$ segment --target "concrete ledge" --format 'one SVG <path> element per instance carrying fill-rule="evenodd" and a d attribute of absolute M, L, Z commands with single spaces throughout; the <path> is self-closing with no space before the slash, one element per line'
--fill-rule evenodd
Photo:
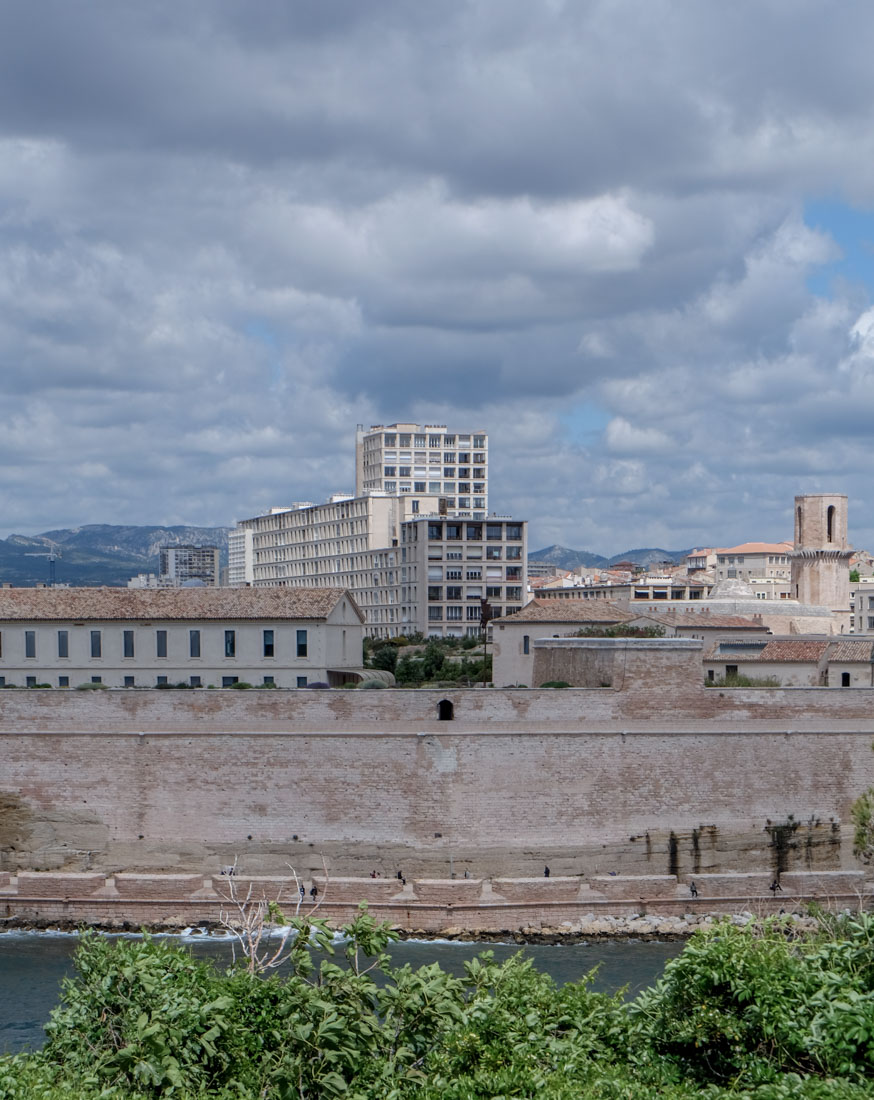
<path fill-rule="evenodd" d="M 479 901 L 482 891 L 483 879 L 423 879 L 414 881 L 413 888 L 416 900 L 429 905 L 471 905 Z"/>
<path fill-rule="evenodd" d="M 369 904 L 387 902 L 403 890 L 403 883 L 395 878 L 343 877 L 330 877 L 326 880 L 324 876 L 313 875 L 313 884 L 317 887 L 320 897 L 332 903 L 359 903 L 366 900 Z"/>
<path fill-rule="evenodd" d="M 686 884 L 694 882 L 699 894 L 704 897 L 735 898 L 770 896 L 769 888 L 775 877 L 772 873 L 705 873 L 688 876 Z"/>
<path fill-rule="evenodd" d="M 119 873 L 114 876 L 115 886 L 121 898 L 142 899 L 183 899 L 204 888 L 204 876 L 192 874 L 151 874 Z"/>
<path fill-rule="evenodd" d="M 212 876 L 212 889 L 221 900 L 229 901 L 233 895 L 238 902 L 253 901 L 279 901 L 296 903 L 299 898 L 299 886 L 291 876 L 257 876 L 236 875 L 232 876 Z"/>
<path fill-rule="evenodd" d="M 651 875 L 647 876 L 617 875 L 593 876 L 590 881 L 592 888 L 610 900 L 649 898 L 672 898 L 676 895 L 677 879 L 675 875 Z"/>
<path fill-rule="evenodd" d="M 0 889 L 7 888 L 11 886 L 11 873 L 3 871 L 4 872 L 0 872 Z"/>
<path fill-rule="evenodd" d="M 847 894 L 856 891 L 863 895 L 866 891 L 865 871 L 828 871 L 798 872 L 784 872 L 780 877 L 780 883 L 783 892 L 805 896 L 815 896 L 833 894 Z"/>
<path fill-rule="evenodd" d="M 579 877 L 558 876 L 549 878 L 493 879 L 491 885 L 495 893 L 510 901 L 572 901 L 577 899 L 583 882 Z"/>
<path fill-rule="evenodd" d="M 105 886 L 106 876 L 102 873 L 60 872 L 33 872 L 19 871 L 17 877 L 18 894 L 23 897 L 56 898 L 77 898 L 86 897 Z"/>

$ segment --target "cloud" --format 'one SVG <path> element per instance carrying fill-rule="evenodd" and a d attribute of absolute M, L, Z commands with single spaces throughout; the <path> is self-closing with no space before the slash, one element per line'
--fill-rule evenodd
<path fill-rule="evenodd" d="M 851 538 L 874 546 L 866 505 L 874 347 L 870 285 L 844 277 L 825 296 L 810 289 L 842 256 L 828 229 L 804 223 L 805 201 L 822 196 L 864 208 L 874 206 L 874 76 L 868 55 L 874 10 L 756 0 L 718 6 L 517 0 L 411 5 L 395 0 L 239 4 L 49 0 L 0 9 L 0 498 L 5 533 L 105 521 L 223 523 L 293 499 L 317 500 L 352 484 L 354 424 L 408 418 L 487 427 L 493 439 L 492 504 L 531 520 L 533 545 L 555 541 L 608 553 L 667 540 L 675 546 L 783 537 L 791 530 L 792 495 L 821 486 L 850 493 Z M 584 435 L 572 427 L 595 407 Z"/>

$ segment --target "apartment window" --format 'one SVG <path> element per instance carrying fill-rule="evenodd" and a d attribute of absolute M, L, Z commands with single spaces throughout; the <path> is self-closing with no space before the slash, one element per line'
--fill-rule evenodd
<path fill-rule="evenodd" d="M 59 688 L 65 688 L 69 687 L 69 675 L 60 675 L 58 679 L 58 684 Z"/>
<path fill-rule="evenodd" d="M 384 466 L 384 477 L 392 478 L 397 476 L 397 470 L 395 466 Z"/>
<path fill-rule="evenodd" d="M 407 466 L 400 466 L 398 469 L 398 477 L 403 478 L 410 478 L 412 475 L 412 471 L 411 467 Z"/>
<path fill-rule="evenodd" d="M 455 468 L 446 466 L 443 470 L 443 475 L 444 479 L 452 479 L 454 482 L 455 474 Z"/>
<path fill-rule="evenodd" d="M 235 657 L 236 649 L 235 630 L 231 629 L 227 629 L 224 633 L 224 654 L 226 658 L 231 658 Z"/>
<path fill-rule="evenodd" d="M 458 466 L 457 477 L 460 479 L 470 479 L 471 475 L 469 467 L 464 467 Z M 460 483 L 459 485 L 459 491 L 465 491 Z M 469 491 L 469 487 L 466 491 Z"/>
<path fill-rule="evenodd" d="M 483 435 L 473 435 L 473 447 L 476 449 L 485 447 L 485 441 L 486 437 Z"/>
<path fill-rule="evenodd" d="M 442 586 L 429 586 L 428 589 L 427 597 L 429 601 L 438 601 L 442 600 Z"/>
<path fill-rule="evenodd" d="M 413 490 L 418 493 L 426 493 L 426 481 L 414 481 Z"/>
<path fill-rule="evenodd" d="M 308 678 L 305 676 L 297 676 L 296 681 L 296 686 L 299 688 L 303 688 L 307 687 L 308 682 Z"/>
<path fill-rule="evenodd" d="M 447 561 L 462 561 L 462 554 L 461 550 L 447 550 L 445 557 Z"/>
<path fill-rule="evenodd" d="M 460 606 L 450 606 L 446 608 L 446 619 L 449 621 L 460 621 L 463 616 L 463 608 Z"/>
<path fill-rule="evenodd" d="M 478 585 L 476 586 L 468 586 L 466 592 L 466 598 L 469 600 L 474 599 L 478 601 L 482 598 L 482 586 Z"/>
<path fill-rule="evenodd" d="M 500 599 L 502 595 L 502 586 L 486 586 L 486 598 L 491 598 Z"/>
<path fill-rule="evenodd" d="M 462 525 L 455 523 L 446 523 L 445 536 L 446 540 L 461 540 L 462 536 Z"/>
<path fill-rule="evenodd" d="M 57 633 L 58 658 L 69 658 L 69 632 L 66 630 L 59 630 Z"/>
<path fill-rule="evenodd" d="M 274 639 L 274 629 L 265 629 L 263 632 L 263 656 L 266 658 L 273 658 L 275 654 Z"/>
<path fill-rule="evenodd" d="M 198 688 L 202 686 L 202 681 L 200 675 L 192 675 L 189 680 L 190 686 L 193 688 Z"/>
<path fill-rule="evenodd" d="M 444 443 L 444 447 L 455 447 L 456 443 L 456 437 L 453 435 L 445 435 L 443 443 Z"/>
<path fill-rule="evenodd" d="M 506 590 L 506 600 L 522 600 L 522 591 L 521 587 L 512 586 L 508 586 Z"/>
<path fill-rule="evenodd" d="M 466 524 L 466 537 L 468 541 L 482 541 L 482 524 L 475 523 L 477 524 Z"/>
<path fill-rule="evenodd" d="M 519 524 L 508 524 L 506 526 L 506 538 L 509 540 L 522 540 L 522 526 Z"/>
<path fill-rule="evenodd" d="M 481 452 L 477 452 L 473 454 L 473 464 L 484 464 L 486 460 L 485 453 Z M 482 476 L 481 474 L 478 476 Z"/>
<path fill-rule="evenodd" d="M 502 524 L 486 524 L 486 536 L 487 540 L 496 540 L 500 541 L 502 538 Z"/>
<path fill-rule="evenodd" d="M 447 568 L 446 573 L 446 580 L 462 580 L 462 570 L 457 568 Z"/>
<path fill-rule="evenodd" d="M 437 621 L 442 621 L 443 615 L 443 609 L 438 606 L 429 606 L 428 611 L 428 620 L 432 622 Z"/>
<path fill-rule="evenodd" d="M 25 658 L 36 658 L 36 632 L 33 630 L 25 630 Z"/>
<path fill-rule="evenodd" d="M 443 528 L 441 523 L 428 523 L 428 540 L 441 540 L 443 536 L 442 535 Z"/>
<path fill-rule="evenodd" d="M 438 495 L 441 491 L 441 484 L 438 480 L 437 482 L 428 482 L 428 493 Z"/>
<path fill-rule="evenodd" d="M 502 555 L 502 548 L 499 546 L 490 546 L 486 548 L 486 560 L 500 560 Z"/>
<path fill-rule="evenodd" d="M 239 682 L 239 678 L 237 676 L 230 675 L 222 677 L 222 687 L 227 688 Z"/>
<path fill-rule="evenodd" d="M 308 646 L 307 629 L 298 629 L 296 633 L 296 654 L 298 658 L 306 658 L 308 655 Z"/>
<path fill-rule="evenodd" d="M 201 654 L 201 637 L 199 629 L 193 629 L 189 631 L 189 656 L 192 658 L 200 658 Z"/>
<path fill-rule="evenodd" d="M 874 630 L 874 617 L 870 616 L 868 618 L 868 629 L 870 630 Z"/>
<path fill-rule="evenodd" d="M 506 570 L 506 580 L 521 580 L 521 566 L 508 566 Z"/>
<path fill-rule="evenodd" d="M 462 597 L 462 590 L 461 586 L 447 586 L 446 591 L 446 600 L 460 600 Z"/>
<path fill-rule="evenodd" d="M 399 434 L 399 448 L 409 448 L 411 445 L 411 434 Z"/>
<path fill-rule="evenodd" d="M 428 447 L 431 449 L 439 449 L 441 446 L 441 437 L 439 436 L 432 435 L 428 437 Z"/>
<path fill-rule="evenodd" d="M 479 621 L 481 614 L 480 606 L 476 605 L 477 606 L 468 606 L 466 610 L 466 617 L 468 621 Z"/>
<path fill-rule="evenodd" d="M 384 439 L 384 443 L 386 447 L 396 447 L 396 433 L 385 433 Z"/>
<path fill-rule="evenodd" d="M 123 658 L 134 658 L 134 630 L 123 630 Z M 133 685 L 125 685 L 129 687 Z"/>
<path fill-rule="evenodd" d="M 90 633 L 90 654 L 92 658 L 100 658 L 102 654 L 101 630 L 92 630 Z"/>
<path fill-rule="evenodd" d="M 126 688 L 130 688 L 135 686 L 135 677 L 131 675 L 125 675 L 123 681 L 123 686 Z"/>
<path fill-rule="evenodd" d="M 481 568 L 469 568 L 466 572 L 466 579 L 469 581 L 477 581 L 482 579 L 482 572 Z"/>

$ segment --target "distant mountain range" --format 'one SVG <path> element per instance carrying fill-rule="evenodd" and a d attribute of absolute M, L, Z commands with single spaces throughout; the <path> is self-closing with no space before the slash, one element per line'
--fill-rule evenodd
<path fill-rule="evenodd" d="M 586 551 L 580 551 L 556 545 L 552 545 L 543 549 L 529 552 L 528 557 L 529 561 L 545 562 L 566 571 L 570 571 L 580 566 L 603 569 L 625 561 L 633 562 L 647 568 L 653 565 L 667 561 L 679 563 L 691 550 L 667 550 L 659 548 L 642 548 L 630 550 L 609 558 Z"/>
<path fill-rule="evenodd" d="M 137 573 L 158 572 L 159 548 L 163 545 L 199 544 L 219 546 L 223 564 L 227 564 L 227 539 L 230 528 L 95 525 L 89 525 L 78 528 L 53 530 L 34 536 L 12 535 L 0 542 L 0 582 L 27 587 L 50 580 L 49 555 L 55 552 L 55 582 L 79 586 L 122 586 Z"/>

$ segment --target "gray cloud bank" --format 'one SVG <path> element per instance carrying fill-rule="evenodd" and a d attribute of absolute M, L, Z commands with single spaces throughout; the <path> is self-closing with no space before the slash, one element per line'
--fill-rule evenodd
<path fill-rule="evenodd" d="M 841 254 L 832 237 L 802 219 L 806 199 L 834 196 L 865 209 L 874 206 L 873 7 L 860 1 L 829 8 L 804 0 L 740 0 L 732 4 L 491 0 L 414 4 L 377 0 L 139 3 L 128 0 L 4 0 L 0 12 L 0 519 L 3 533 L 93 522 L 227 523 L 269 506 L 352 486 L 354 423 L 401 419 L 488 427 L 493 443 L 492 506 L 531 519 L 533 545 L 555 541 L 600 551 L 789 536 L 794 492 L 848 491 L 853 541 L 874 546 L 868 488 L 874 401 L 874 322 L 868 286 L 844 282 L 818 297 L 809 280 Z"/>

